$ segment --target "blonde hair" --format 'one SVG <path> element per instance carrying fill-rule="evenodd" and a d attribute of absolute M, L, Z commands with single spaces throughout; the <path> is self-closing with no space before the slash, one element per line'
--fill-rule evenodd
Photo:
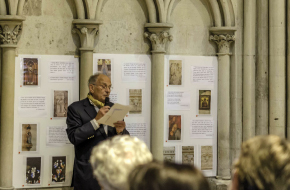
<path fill-rule="evenodd" d="M 241 153 L 239 159 L 234 166 L 238 175 L 239 181 L 239 186 L 241 190 L 248 189 L 249 186 L 251 189 L 272 190 L 277 190 L 290 189 L 290 145 L 286 140 L 274 135 L 270 135 L 268 136 L 258 136 L 250 139 L 246 141 L 242 144 Z"/>
<path fill-rule="evenodd" d="M 152 155 L 144 142 L 135 137 L 131 137 L 128 135 L 119 135 L 121 136 L 116 136 L 111 139 L 102 142 L 93 149 L 90 159 L 91 164 L 93 168 L 93 174 L 97 179 L 103 190 L 124 190 L 128 188 L 128 184 L 127 179 L 129 174 L 136 166 L 150 162 L 153 158 Z"/>

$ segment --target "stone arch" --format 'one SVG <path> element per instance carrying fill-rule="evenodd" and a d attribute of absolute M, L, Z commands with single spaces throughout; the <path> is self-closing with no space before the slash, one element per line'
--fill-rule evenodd
<path fill-rule="evenodd" d="M 100 18 L 100 14 L 102 6 L 104 2 L 104 0 L 74 0 L 77 12 L 77 15 L 78 19 L 86 19 L 99 20 Z"/>
<path fill-rule="evenodd" d="M 213 27 L 231 27 L 235 26 L 235 22 L 234 11 L 233 7 L 232 0 L 207 0 L 210 6 L 212 12 L 213 18 Z"/>

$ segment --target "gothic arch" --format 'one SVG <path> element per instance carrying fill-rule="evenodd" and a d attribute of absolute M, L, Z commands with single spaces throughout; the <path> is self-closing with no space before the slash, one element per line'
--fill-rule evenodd
<path fill-rule="evenodd" d="M 86 19 L 99 20 L 100 18 L 100 14 L 101 10 L 104 0 L 74 0 L 75 2 L 77 13 L 78 20 L 79 19 Z"/>
<path fill-rule="evenodd" d="M 6 0 L 0 0 L 0 14 L 1 16 L 10 15 L 20 15 L 18 16 L 22 15 L 23 11 L 23 7 L 25 2 L 25 0 L 10 0 L 4 1 Z"/>
<path fill-rule="evenodd" d="M 235 22 L 234 11 L 232 3 L 232 0 L 207 0 L 210 6 L 210 10 L 212 11 L 213 19 L 213 27 L 231 27 L 235 26 Z"/>

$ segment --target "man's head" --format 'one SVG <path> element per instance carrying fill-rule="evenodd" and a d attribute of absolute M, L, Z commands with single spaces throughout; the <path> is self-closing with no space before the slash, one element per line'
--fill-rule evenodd
<path fill-rule="evenodd" d="M 138 166 L 131 172 L 128 179 L 129 183 L 129 190 L 189 190 L 210 190 L 209 184 L 206 179 L 203 175 L 201 171 L 196 168 L 192 165 L 184 165 L 173 163 L 164 162 L 164 163 L 155 162 L 151 162 L 146 164 Z"/>
<path fill-rule="evenodd" d="M 258 136 L 245 141 L 242 145 L 240 156 L 238 160 L 234 166 L 235 171 L 233 181 L 233 190 L 245 190 L 250 189 L 261 190 L 259 189 L 268 190 L 282 190 L 290 188 L 290 144 L 286 140 L 274 135 L 267 136 Z"/>
<path fill-rule="evenodd" d="M 89 91 L 89 93 L 96 99 L 104 103 L 106 97 L 109 97 L 111 90 L 111 81 L 109 77 L 105 75 L 101 74 L 97 74 L 90 76 L 88 83 Z"/>
<path fill-rule="evenodd" d="M 130 172 L 138 165 L 147 163 L 153 160 L 152 155 L 148 149 L 145 143 L 141 141 L 135 137 L 131 137 L 127 135 L 123 135 L 121 136 L 116 136 L 113 138 L 102 142 L 93 149 L 90 159 L 93 169 L 93 173 L 103 190 L 127 190 L 128 186 L 127 178 Z"/>

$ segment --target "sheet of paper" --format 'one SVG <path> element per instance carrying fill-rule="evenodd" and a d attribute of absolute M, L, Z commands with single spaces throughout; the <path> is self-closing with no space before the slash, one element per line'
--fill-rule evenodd
<path fill-rule="evenodd" d="M 20 117 L 43 117 L 47 115 L 46 104 L 46 97 L 44 96 L 23 96 L 19 98 L 19 102 L 18 113 Z"/>
<path fill-rule="evenodd" d="M 146 142 L 147 137 L 146 136 L 147 127 L 146 123 L 126 123 L 126 128 L 129 132 L 131 137 L 132 136 L 137 137 L 141 140 L 145 142 Z"/>
<path fill-rule="evenodd" d="M 68 127 L 64 126 L 48 126 L 47 129 L 47 137 L 46 145 L 49 146 L 56 146 L 71 145 L 71 144 L 67 136 L 66 129 Z"/>
<path fill-rule="evenodd" d="M 110 108 L 109 112 L 108 112 L 100 119 L 96 122 L 103 124 L 111 126 L 115 126 L 112 124 L 118 121 L 122 121 L 127 113 L 131 110 L 132 107 L 129 105 L 122 105 L 117 103 L 112 107 Z"/>
<path fill-rule="evenodd" d="M 122 70 L 122 80 L 127 82 L 146 81 L 146 74 L 147 76 L 146 69 L 146 63 L 123 63 Z"/>
<path fill-rule="evenodd" d="M 214 67 L 212 66 L 193 66 L 191 67 L 192 71 L 192 82 L 205 82 L 210 83 L 214 82 Z"/>
<path fill-rule="evenodd" d="M 109 98 L 110 98 L 110 102 L 116 103 L 117 101 L 118 103 L 118 94 L 116 93 L 110 93 Z"/>
<path fill-rule="evenodd" d="M 166 106 L 168 110 L 189 110 L 190 108 L 190 92 L 188 91 L 168 91 L 166 97 Z"/>
<path fill-rule="evenodd" d="M 213 120 L 192 120 L 191 123 L 191 138 L 213 138 Z"/>
<path fill-rule="evenodd" d="M 75 64 L 74 62 L 64 61 L 51 61 L 49 64 L 49 82 L 71 82 L 75 80 Z"/>

